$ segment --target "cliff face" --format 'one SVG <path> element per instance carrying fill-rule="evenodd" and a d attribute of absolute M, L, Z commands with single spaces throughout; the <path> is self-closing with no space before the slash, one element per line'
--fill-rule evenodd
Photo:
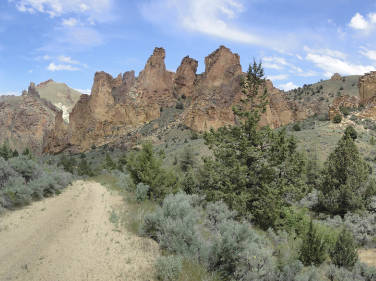
<path fill-rule="evenodd" d="M 50 103 L 40 98 L 40 97 L 33 82 L 31 83 L 28 90 L 23 92 L 22 96 L 6 96 L 0 97 L 0 143 L 8 142 L 11 148 L 21 151 L 28 147 L 35 153 L 42 153 L 43 138 L 47 132 L 55 128 L 54 123 L 56 113 L 62 113 Z"/>
<path fill-rule="evenodd" d="M 51 131 L 45 141 L 44 151 L 50 153 L 57 153 L 67 149 L 75 152 L 87 150 L 94 145 L 98 146 L 118 141 L 126 136 L 131 136 L 137 133 L 137 129 L 150 121 L 159 119 L 162 109 L 176 107 L 184 110 L 174 119 L 174 123 L 183 124 L 196 131 L 204 131 L 230 124 L 234 124 L 235 120 L 232 109 L 242 98 L 240 83 L 244 74 L 237 54 L 233 54 L 228 48 L 222 46 L 205 59 L 205 72 L 201 74 L 196 74 L 198 62 L 192 58 L 184 57 L 175 74 L 165 69 L 165 50 L 157 47 L 136 79 L 134 71 L 127 72 L 114 78 L 105 72 L 99 72 L 95 74 L 91 95 L 83 95 L 73 109 L 69 117 L 69 125 L 64 124 L 61 117 L 57 116 L 55 129 Z M 273 87 L 272 83 L 268 80 L 267 87 L 271 94 L 266 113 L 262 117 L 262 125 L 269 125 L 274 128 L 305 118 L 306 114 L 286 99 L 284 93 Z"/>
<path fill-rule="evenodd" d="M 372 72 L 368 73 L 360 78 L 359 81 L 359 89 L 360 103 L 364 105 L 365 105 L 371 101 L 376 95 L 376 70 Z"/>

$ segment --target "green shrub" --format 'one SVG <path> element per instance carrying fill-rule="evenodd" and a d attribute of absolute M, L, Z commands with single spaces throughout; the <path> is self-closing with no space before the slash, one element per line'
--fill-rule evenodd
<path fill-rule="evenodd" d="M 182 270 L 183 260 L 184 259 L 180 256 L 176 256 L 170 255 L 172 256 L 162 256 L 157 258 L 155 266 L 156 268 L 156 276 L 158 280 L 163 281 L 174 281 L 178 280 L 179 275 Z"/>
<path fill-rule="evenodd" d="M 319 269 L 313 266 L 306 268 L 307 269 L 301 271 L 295 278 L 294 281 L 322 281 L 324 280 L 323 277 L 320 272 Z"/>
<path fill-rule="evenodd" d="M 246 223 L 240 223 L 229 219 L 218 226 L 219 230 L 210 249 L 209 264 L 209 269 L 219 271 L 226 280 L 235 277 L 235 280 L 265 280 L 274 275 L 276 261 L 272 254 L 273 251 L 264 238 L 259 235 Z"/>
<path fill-rule="evenodd" d="M 139 183 L 136 188 L 136 200 L 139 202 L 145 201 L 146 200 L 148 196 L 148 192 L 150 188 L 149 186 L 142 183 Z"/>
<path fill-rule="evenodd" d="M 158 208 L 155 212 L 145 216 L 144 224 L 142 226 L 141 232 L 146 235 L 158 241 L 161 248 L 167 250 L 171 253 L 188 257 L 196 257 L 201 247 L 199 235 L 196 230 L 196 226 L 200 218 L 199 213 L 194 207 L 197 196 L 190 196 L 183 193 L 179 193 L 175 195 L 168 195 L 163 201 L 162 207 Z"/>
<path fill-rule="evenodd" d="M 4 188 L 3 191 L 3 195 L 5 198 L 6 205 L 2 207 L 9 208 L 22 206 L 28 204 L 29 204 L 32 198 L 31 195 L 31 191 L 29 187 L 25 184 L 25 181 L 23 177 L 18 176 L 10 179 L 7 184 Z"/>
<path fill-rule="evenodd" d="M 69 156 L 63 155 L 60 158 L 59 163 L 58 161 L 58 166 L 62 166 L 64 170 L 72 174 L 74 174 L 74 172 L 76 169 L 77 163 L 75 159 L 75 158 Z"/>
<path fill-rule="evenodd" d="M 7 160 L 13 157 L 13 153 L 8 144 L 8 143 L 5 142 L 0 148 L 0 157 L 1 157 L 6 160 Z"/>
<path fill-rule="evenodd" d="M 296 234 L 297 236 L 301 236 L 301 237 L 305 235 L 309 228 L 310 222 L 310 217 L 307 210 L 305 209 L 295 210 L 294 208 L 290 207 L 284 207 L 280 217 L 277 222 L 277 227 L 275 227 L 279 230 L 283 230 L 293 235 Z"/>
<path fill-rule="evenodd" d="M 357 132 L 354 128 L 354 127 L 350 125 L 348 126 L 347 126 L 345 130 L 344 135 L 348 135 L 349 136 L 354 140 L 356 140 L 358 136 Z"/>
<path fill-rule="evenodd" d="M 116 164 L 112 159 L 109 153 L 106 153 L 105 159 L 103 167 L 108 170 L 112 170 L 116 169 Z"/>
<path fill-rule="evenodd" d="M 0 190 L 6 185 L 10 178 L 11 178 L 17 175 L 17 173 L 11 168 L 9 164 L 4 158 L 0 157 Z"/>
<path fill-rule="evenodd" d="M 142 182 L 150 186 L 148 194 L 150 199 L 161 200 L 168 194 L 177 192 L 180 186 L 180 182 L 178 177 L 173 171 L 162 168 L 162 158 L 153 151 L 153 146 L 149 143 L 147 143 L 142 146 L 142 150 L 138 152 L 134 152 L 130 154 L 127 160 L 127 168 L 135 184 Z"/>
<path fill-rule="evenodd" d="M 79 176 L 93 176 L 95 175 L 89 164 L 86 159 L 87 158 L 82 158 L 79 163 L 78 166 L 77 172 Z"/>
<path fill-rule="evenodd" d="M 234 220 L 237 215 L 236 211 L 230 210 L 227 205 L 223 202 L 222 201 L 218 201 L 216 202 L 209 202 L 206 207 L 206 224 L 212 231 L 216 231 L 218 230 L 218 226 L 225 222 L 229 220 Z"/>
<path fill-rule="evenodd" d="M 350 114 L 351 110 L 349 108 L 345 107 L 340 107 L 340 109 L 341 113 L 345 116 L 348 116 Z"/>
<path fill-rule="evenodd" d="M 135 191 L 136 187 L 130 175 L 129 174 L 121 173 L 116 174 L 117 184 L 120 188 L 125 190 L 126 191 L 131 192 Z"/>
<path fill-rule="evenodd" d="M 295 123 L 292 128 L 294 131 L 301 131 L 301 127 L 299 123 Z"/>
<path fill-rule="evenodd" d="M 183 172 L 187 172 L 189 169 L 193 168 L 196 162 L 195 156 L 192 148 L 190 147 L 186 147 L 181 155 L 180 160 L 180 167 Z"/>
<path fill-rule="evenodd" d="M 41 175 L 42 171 L 39 164 L 35 162 L 36 161 L 29 159 L 27 156 L 23 155 L 22 156 L 10 159 L 8 162 L 9 162 L 10 167 L 23 177 L 26 181 L 26 182 L 30 182 L 29 181 L 37 178 Z"/>
<path fill-rule="evenodd" d="M 337 124 L 342 122 L 342 116 L 340 114 L 336 114 L 338 115 L 335 115 L 333 119 L 333 123 L 337 123 Z"/>
<path fill-rule="evenodd" d="M 300 252 L 300 259 L 304 265 L 308 266 L 313 265 L 319 265 L 323 263 L 327 257 L 328 246 L 322 234 L 318 230 L 311 220 L 308 231 L 303 238 L 302 246 Z"/>
<path fill-rule="evenodd" d="M 338 265 L 336 266 L 343 267 L 352 268 L 358 259 L 357 250 L 354 239 L 351 233 L 347 229 L 343 229 L 338 238 L 334 247 L 330 252 L 330 256 L 333 264 Z"/>

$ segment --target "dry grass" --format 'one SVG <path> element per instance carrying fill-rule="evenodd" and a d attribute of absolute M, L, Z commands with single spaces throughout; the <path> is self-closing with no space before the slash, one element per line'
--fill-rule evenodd
<path fill-rule="evenodd" d="M 376 268 L 376 249 L 361 249 L 363 250 L 359 250 L 359 253 L 358 251 L 360 261 L 367 264 L 371 266 L 375 266 Z"/>

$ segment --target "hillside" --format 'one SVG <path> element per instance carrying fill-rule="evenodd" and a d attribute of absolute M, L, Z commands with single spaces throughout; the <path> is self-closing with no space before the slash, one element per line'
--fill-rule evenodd
<path fill-rule="evenodd" d="M 58 111 L 58 109 L 49 102 L 40 98 L 33 82 L 29 87 L 28 91 L 24 91 L 22 96 L 0 96 L 0 143 L 4 143 L 7 142 L 12 149 L 16 149 L 19 151 L 29 148 L 36 153 L 41 153 L 43 143 L 43 139 L 47 131 L 51 130 L 54 126 L 55 116 Z"/>
<path fill-rule="evenodd" d="M 324 80 L 313 84 L 305 85 L 296 89 L 286 92 L 286 94 L 289 100 L 295 102 L 299 105 L 304 108 L 308 111 L 310 115 L 318 114 L 324 119 L 328 119 L 328 108 L 333 102 L 336 97 L 343 96 L 347 95 L 351 97 L 359 97 L 359 91 L 358 84 L 360 76 L 350 76 L 338 77 L 337 79 L 333 78 L 328 80 Z"/>
<path fill-rule="evenodd" d="M 64 121 L 69 122 L 69 115 L 72 110 L 74 106 L 78 101 L 80 97 L 81 93 L 69 87 L 64 83 L 59 83 L 52 80 L 48 80 L 37 85 L 36 88 L 41 98 L 45 99 L 50 102 L 58 108 L 63 111 L 63 117 Z"/>

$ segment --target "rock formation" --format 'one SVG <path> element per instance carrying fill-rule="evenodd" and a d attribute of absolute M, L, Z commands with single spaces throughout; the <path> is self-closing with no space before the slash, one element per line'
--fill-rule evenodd
<path fill-rule="evenodd" d="M 85 151 L 92 147 L 121 141 L 125 142 L 138 134 L 138 129 L 150 122 L 159 118 L 162 110 L 170 108 L 180 108 L 180 112 L 174 117 L 173 124 L 183 124 L 196 131 L 204 131 L 235 123 L 232 107 L 240 102 L 243 96 L 240 83 L 244 75 L 238 55 L 231 52 L 228 48 L 222 46 L 205 59 L 205 72 L 201 74 L 196 74 L 198 62 L 192 58 L 184 57 L 175 74 L 165 69 L 165 50 L 157 47 L 136 79 L 134 71 L 127 72 L 114 78 L 105 72 L 99 72 L 95 74 L 91 95 L 83 95 L 73 109 L 69 117 L 69 125 L 64 124 L 60 115 L 56 116 L 56 127 L 49 134 L 45 140 L 44 152 L 57 153 L 67 149 L 73 152 Z M 271 94 L 268 107 L 261 121 L 262 125 L 269 125 L 274 128 L 305 118 L 306 114 L 286 99 L 284 93 L 273 87 L 271 81 L 267 81 L 267 88 Z"/>
<path fill-rule="evenodd" d="M 0 143 L 7 142 L 11 148 L 21 151 L 26 148 L 30 148 L 35 153 L 41 153 L 42 151 L 43 139 L 46 133 L 54 128 L 55 115 L 61 112 L 50 103 L 48 101 L 41 99 L 36 88 L 34 83 L 31 83 L 28 90 L 23 92 L 22 96 L 0 96 Z"/>
<path fill-rule="evenodd" d="M 331 80 L 336 81 L 338 81 L 342 79 L 342 76 L 338 73 L 336 73 L 332 75 Z"/>
<path fill-rule="evenodd" d="M 353 109 L 358 108 L 359 104 L 359 98 L 355 96 L 349 97 L 351 96 L 346 95 L 344 96 L 340 96 L 335 98 L 332 103 L 329 107 L 329 120 L 333 120 L 336 115 L 340 115 L 343 116 L 342 111 L 341 113 L 341 108 L 346 108 Z"/>
<path fill-rule="evenodd" d="M 368 104 L 372 99 L 372 98 L 376 96 L 376 70 L 372 72 L 368 73 L 363 76 L 359 79 L 359 89 L 360 103 L 364 105 Z"/>

